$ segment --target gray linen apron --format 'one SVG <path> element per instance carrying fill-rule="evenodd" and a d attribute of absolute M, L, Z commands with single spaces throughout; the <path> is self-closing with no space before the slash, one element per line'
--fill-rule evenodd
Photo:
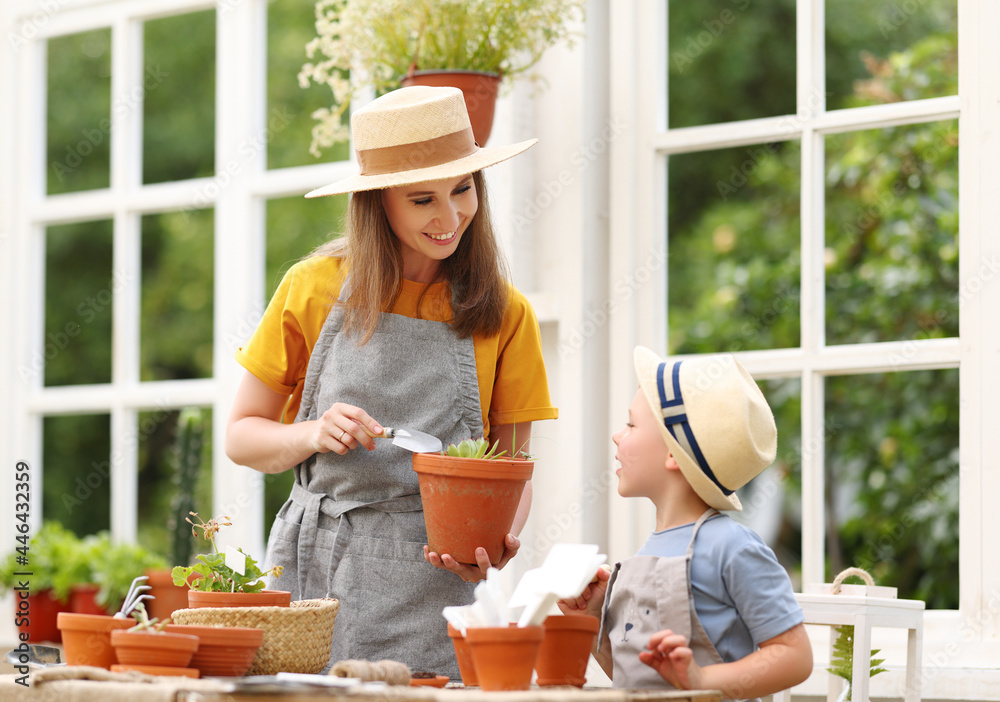
<path fill-rule="evenodd" d="M 639 653 L 645 650 L 651 635 L 666 628 L 686 637 L 696 662 L 702 666 L 722 663 L 723 660 L 706 633 L 696 613 L 691 585 L 690 570 L 696 536 L 705 520 L 718 512 L 710 508 L 696 520 L 685 555 L 672 557 L 635 556 L 616 564 L 609 581 L 603 609 L 599 642 L 608 634 L 612 649 L 614 687 L 636 689 L 640 688 L 673 689 L 656 670 L 639 661 Z"/>
<path fill-rule="evenodd" d="M 341 601 L 331 645 L 331 664 L 343 659 L 394 660 L 407 664 L 413 671 L 431 671 L 457 679 L 459 672 L 442 611 L 445 606 L 471 604 L 475 585 L 425 562 L 422 549 L 427 540 L 416 473 L 412 469 L 410 452 L 378 439 L 374 452 L 359 447 L 342 456 L 332 452 L 316 454 L 294 468 L 295 480 L 290 498 L 278 513 L 268 540 L 266 564 L 284 566 L 284 574 L 270 586 L 291 591 L 293 600 L 333 597 Z M 459 339 L 448 324 L 384 313 L 370 341 L 362 347 L 343 330 L 343 306 L 334 304 L 318 339 L 308 366 L 301 407 L 295 421 L 315 420 L 337 401 L 361 407 L 385 426 L 412 428 L 430 433 L 447 443 L 484 435 L 472 338 Z"/>

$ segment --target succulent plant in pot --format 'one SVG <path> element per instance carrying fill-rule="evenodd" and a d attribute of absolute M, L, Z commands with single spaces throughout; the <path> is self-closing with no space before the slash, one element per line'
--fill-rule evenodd
<path fill-rule="evenodd" d="M 519 449 L 512 458 L 504 451 L 497 452 L 498 441 L 491 446 L 485 438 L 465 440 L 449 446 L 439 453 L 417 453 L 413 455 L 413 469 L 417 472 L 430 550 L 442 554 L 449 554 L 461 563 L 476 563 L 475 551 L 479 547 L 485 548 L 491 563 L 498 563 L 504 552 L 504 539 L 510 531 L 525 485 L 532 475 L 534 462 Z"/>
<path fill-rule="evenodd" d="M 209 542 L 211 546 L 211 553 L 197 555 L 193 566 L 175 566 L 172 570 L 174 585 L 190 584 L 188 595 L 188 607 L 288 606 L 290 602 L 290 592 L 265 589 L 264 577 L 270 575 L 277 579 L 282 571 L 282 566 L 275 566 L 267 570 L 261 570 L 255 559 L 240 549 L 232 549 L 227 553 L 220 552 L 214 538 L 221 528 L 232 525 L 226 516 L 204 521 L 194 512 L 187 520 L 192 526 L 192 531 Z"/>

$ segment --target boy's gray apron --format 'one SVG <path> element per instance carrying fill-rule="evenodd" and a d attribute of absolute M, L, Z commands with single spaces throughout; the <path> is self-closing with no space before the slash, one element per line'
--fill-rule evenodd
<path fill-rule="evenodd" d="M 358 447 L 341 456 L 333 452 L 316 454 L 294 468 L 295 480 L 290 498 L 279 511 L 269 537 L 265 564 L 284 566 L 284 572 L 272 586 L 291 591 L 293 600 L 333 597 L 340 601 L 331 650 L 331 663 L 342 659 L 395 660 L 407 664 L 414 671 L 431 671 L 457 679 L 459 675 L 442 608 L 472 603 L 474 584 L 424 561 L 422 549 L 427 540 L 417 478 L 412 466 L 410 452 L 378 439 L 374 452 Z M 334 304 L 318 339 L 308 366 L 301 407 L 296 422 L 318 418 L 337 401 L 359 406 L 384 425 L 406 427 L 428 432 L 447 443 L 484 435 L 472 338 L 459 339 L 447 324 L 384 313 L 369 343 L 360 347 L 353 336 L 342 332 L 343 306 Z"/>
<path fill-rule="evenodd" d="M 611 646 L 613 665 L 613 686 L 623 688 L 672 688 L 655 669 L 641 662 L 638 654 L 645 650 L 651 636 L 656 632 L 668 629 L 687 638 L 695 660 L 701 666 L 722 663 L 723 660 L 706 633 L 695 610 L 690 577 L 691 562 L 696 536 L 705 520 L 718 512 L 710 508 L 696 520 L 685 555 L 672 557 L 635 556 L 616 564 L 608 584 L 602 615 L 599 649 L 607 633 Z"/>

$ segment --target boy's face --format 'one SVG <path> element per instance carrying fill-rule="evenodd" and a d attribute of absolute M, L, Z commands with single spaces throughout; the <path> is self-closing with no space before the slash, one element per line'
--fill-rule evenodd
<path fill-rule="evenodd" d="M 659 430 L 657 420 L 640 389 L 636 392 L 629 409 L 629 420 L 625 427 L 614 434 L 612 438 L 617 447 L 616 458 L 620 465 L 616 472 L 618 479 L 618 493 L 624 497 L 653 497 L 663 489 L 665 466 L 669 453 L 665 442 Z"/>

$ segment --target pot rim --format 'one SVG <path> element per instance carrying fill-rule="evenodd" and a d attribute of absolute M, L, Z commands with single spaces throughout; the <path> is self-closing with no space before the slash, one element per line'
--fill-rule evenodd
<path fill-rule="evenodd" d="M 550 615 L 544 621 L 542 626 L 546 629 L 559 630 L 577 630 L 596 633 L 600 628 L 600 619 L 592 615 Z"/>
<path fill-rule="evenodd" d="M 415 453 L 412 460 L 413 470 L 419 473 L 463 477 L 504 479 L 509 480 L 529 480 L 533 472 L 534 460 L 501 458 L 497 459 L 469 458 L 444 455 L 437 453 Z"/>
<path fill-rule="evenodd" d="M 104 615 L 69 612 L 59 612 L 57 616 L 57 625 L 60 630 L 75 631 L 79 630 L 94 631 L 109 631 L 130 628 L 136 624 L 135 620 L 130 618 L 124 619 L 117 619 L 109 614 Z"/>
<path fill-rule="evenodd" d="M 435 74 L 466 75 L 482 76 L 489 78 L 493 78 L 499 81 L 502 77 L 498 72 L 483 71 L 464 69 L 416 69 L 412 73 L 404 74 L 403 79 L 408 77 Z"/>

